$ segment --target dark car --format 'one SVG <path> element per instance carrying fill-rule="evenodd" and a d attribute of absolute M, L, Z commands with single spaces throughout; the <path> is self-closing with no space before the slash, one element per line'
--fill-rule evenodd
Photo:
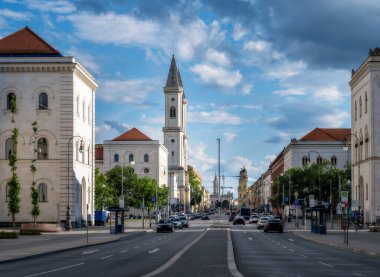
<path fill-rule="evenodd" d="M 203 213 L 202 216 L 202 220 L 210 220 L 209 214 L 207 213 Z"/>
<path fill-rule="evenodd" d="M 283 233 L 283 225 L 279 219 L 269 219 L 266 225 L 264 225 L 264 232 L 270 232 L 270 231 Z"/>
<path fill-rule="evenodd" d="M 157 226 L 157 233 L 164 231 L 174 232 L 174 226 L 172 221 L 168 219 L 162 219 L 158 221 Z"/>
<path fill-rule="evenodd" d="M 245 225 L 245 220 L 243 216 L 236 216 L 233 221 L 233 225 L 239 225 L 237 224 Z"/>
<path fill-rule="evenodd" d="M 185 216 L 179 216 L 179 218 L 181 222 L 183 227 L 189 227 L 189 223 L 187 217 Z"/>

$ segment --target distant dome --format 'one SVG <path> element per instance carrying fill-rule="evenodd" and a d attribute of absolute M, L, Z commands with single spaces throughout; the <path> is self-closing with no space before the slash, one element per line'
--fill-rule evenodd
<path fill-rule="evenodd" d="M 240 174 L 246 174 L 247 172 L 246 168 L 244 167 L 243 167 L 240 172 Z"/>

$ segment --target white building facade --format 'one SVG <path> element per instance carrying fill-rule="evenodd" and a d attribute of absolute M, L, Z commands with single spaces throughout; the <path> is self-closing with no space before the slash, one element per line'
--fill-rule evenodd
<path fill-rule="evenodd" d="M 364 223 L 371 223 L 380 220 L 380 112 L 380 100 L 379 96 L 380 92 L 380 48 L 374 50 L 370 50 L 368 58 L 361 65 L 358 70 L 352 72 L 352 77 L 350 82 L 351 92 L 351 113 L 352 139 L 353 150 L 351 155 L 352 159 L 352 188 L 351 193 L 354 205 L 355 201 L 359 211 L 364 213 Z"/>
<path fill-rule="evenodd" d="M 156 179 L 158 186 L 168 185 L 168 151 L 164 145 L 160 144 L 158 140 L 152 140 L 135 128 L 134 128 L 112 140 L 106 140 L 103 144 L 103 160 L 102 167 L 99 167 L 99 170 L 104 173 L 116 166 L 131 166 L 139 177 L 150 177 Z"/>
<path fill-rule="evenodd" d="M 69 211 L 69 222 L 81 224 L 86 218 L 93 219 L 94 211 L 94 154 L 95 132 L 95 92 L 97 85 L 94 79 L 74 57 L 63 56 L 27 27 L 0 40 L 0 107 L 1 111 L 0 120 L 0 222 L 6 223 L 12 219 L 8 216 L 8 183 L 11 173 L 8 163 L 9 154 L 15 150 L 17 154 L 17 173 L 21 186 L 20 199 L 20 211 L 16 216 L 16 222 L 32 222 L 31 212 L 32 208 L 30 192 L 33 178 L 30 168 L 32 160 L 36 158 L 34 140 L 38 150 L 37 159 L 35 163 L 37 170 L 35 174 L 36 187 L 39 191 L 41 213 L 36 222 L 65 222 Z M 15 124 L 11 124 L 10 100 L 13 96 L 16 102 Z M 11 134 L 12 128 L 17 128 L 19 132 L 17 149 L 13 149 Z M 34 137 L 31 123 L 36 122 L 39 129 Z"/>

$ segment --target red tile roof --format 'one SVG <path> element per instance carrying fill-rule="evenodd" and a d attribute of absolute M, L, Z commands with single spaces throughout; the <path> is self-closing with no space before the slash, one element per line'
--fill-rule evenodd
<path fill-rule="evenodd" d="M 0 40 L 0 54 L 5 55 L 39 55 L 58 56 L 62 56 L 59 51 L 54 48 L 45 41 L 30 29 L 26 27 L 1 39 Z"/>
<path fill-rule="evenodd" d="M 112 140 L 115 141 L 150 141 L 152 140 L 136 128 L 133 128 L 119 136 Z"/>
<path fill-rule="evenodd" d="M 351 129 L 349 128 L 316 128 L 310 132 L 300 139 L 300 141 L 343 141 L 346 139 L 350 140 L 351 138 L 350 133 L 351 135 Z"/>

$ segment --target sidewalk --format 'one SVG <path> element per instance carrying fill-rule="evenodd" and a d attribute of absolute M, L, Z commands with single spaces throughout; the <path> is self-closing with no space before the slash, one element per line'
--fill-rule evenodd
<path fill-rule="evenodd" d="M 110 230 L 109 226 L 89 226 L 88 237 L 88 244 L 87 241 L 87 228 L 76 228 L 69 231 L 62 231 L 58 233 L 42 233 L 41 235 L 21 236 L 17 239 L 0 239 L 0 263 L 12 260 L 22 259 L 27 257 L 62 251 L 69 249 L 78 248 L 115 241 L 136 232 L 144 232 L 149 230 L 149 224 L 145 225 L 145 229 L 142 229 L 142 222 L 139 221 L 127 223 L 123 234 L 110 234 Z"/>
<path fill-rule="evenodd" d="M 331 230 L 331 223 L 327 223 L 326 226 L 327 227 L 326 234 L 319 234 L 311 233 L 310 228 L 310 224 L 306 223 L 307 230 L 305 230 L 305 225 L 299 224 L 298 228 L 297 230 L 293 222 L 290 224 L 285 224 L 285 231 L 291 232 L 295 235 L 302 238 L 321 244 L 341 249 L 349 250 L 351 251 L 368 255 L 380 257 L 380 232 L 371 232 L 367 229 L 363 229 L 356 231 L 353 229 L 349 229 L 348 238 L 348 243 L 344 242 L 344 231 L 340 229 L 340 226 L 334 224 L 334 228 Z"/>

